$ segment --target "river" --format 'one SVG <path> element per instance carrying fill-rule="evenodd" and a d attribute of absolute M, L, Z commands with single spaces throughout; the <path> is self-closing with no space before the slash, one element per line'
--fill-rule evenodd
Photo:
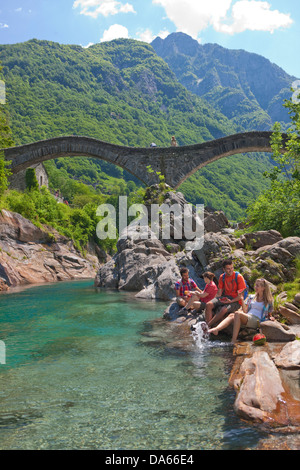
<path fill-rule="evenodd" d="M 254 448 L 262 436 L 256 429 L 242 422 L 233 411 L 235 393 L 227 386 L 232 363 L 232 350 L 229 344 L 218 341 L 207 341 L 199 347 L 196 342 L 190 351 L 170 346 L 170 331 L 164 322 L 158 322 L 167 304 L 163 302 L 138 300 L 130 293 L 100 290 L 94 287 L 92 279 L 36 286 L 0 295 L 0 339 L 5 343 L 6 363 L 0 365 L 0 449 L 49 449 L 148 450 L 239 449 Z"/>

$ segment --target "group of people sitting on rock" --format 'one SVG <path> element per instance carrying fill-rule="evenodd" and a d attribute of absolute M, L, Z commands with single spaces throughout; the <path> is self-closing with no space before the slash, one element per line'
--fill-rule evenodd
<path fill-rule="evenodd" d="M 207 328 L 207 332 L 216 335 L 231 324 L 233 324 L 232 344 L 236 342 L 241 328 L 248 328 L 255 329 L 259 328 L 260 323 L 268 319 L 275 320 L 271 315 L 273 309 L 273 299 L 269 283 L 263 278 L 257 279 L 254 286 L 255 294 L 248 295 L 246 282 L 243 276 L 239 273 L 234 271 L 233 260 L 227 259 L 222 264 L 224 273 L 219 276 L 218 287 L 214 281 L 216 279 L 214 274 L 210 272 L 206 272 L 202 275 L 206 286 L 202 291 L 189 276 L 189 270 L 185 267 L 180 269 L 181 278 L 175 285 L 176 299 L 181 309 L 182 314 L 204 312 Z"/>

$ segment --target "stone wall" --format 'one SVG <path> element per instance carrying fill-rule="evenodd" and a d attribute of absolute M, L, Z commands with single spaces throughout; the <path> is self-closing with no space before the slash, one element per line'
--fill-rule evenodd
<path fill-rule="evenodd" d="M 21 191 L 25 191 L 26 187 L 26 184 L 25 177 L 27 169 L 14 174 L 9 178 L 10 184 L 9 189 L 12 189 Z M 39 187 L 44 186 L 48 187 L 49 185 L 48 176 L 44 166 L 41 162 L 40 164 L 34 165 L 29 168 L 35 168 L 35 173 L 38 181 Z"/>

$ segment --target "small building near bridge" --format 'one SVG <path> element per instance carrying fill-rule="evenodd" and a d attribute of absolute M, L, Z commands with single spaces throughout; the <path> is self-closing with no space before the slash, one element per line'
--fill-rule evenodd
<path fill-rule="evenodd" d="M 9 189 L 11 189 L 19 191 L 25 191 L 26 189 L 26 181 L 25 177 L 27 168 L 26 170 L 21 171 L 16 174 L 9 177 L 9 183 L 10 181 Z M 44 166 L 41 162 L 37 164 L 33 165 L 29 168 L 33 168 L 35 171 L 36 177 L 40 188 L 43 186 L 49 187 L 49 182 L 48 175 Z"/>

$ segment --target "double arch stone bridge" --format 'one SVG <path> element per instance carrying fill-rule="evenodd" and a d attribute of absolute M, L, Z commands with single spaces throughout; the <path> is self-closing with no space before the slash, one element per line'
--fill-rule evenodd
<path fill-rule="evenodd" d="M 158 182 L 158 172 L 165 176 L 165 182 L 175 190 L 186 179 L 199 169 L 216 160 L 231 155 L 252 152 L 272 152 L 270 141 L 272 133 L 267 131 L 263 132 L 254 131 L 254 132 L 241 133 L 198 144 L 179 147 L 161 147 L 138 148 L 121 146 L 107 143 L 93 138 L 76 136 L 59 137 L 11 148 L 3 149 L 6 160 L 11 161 L 10 170 L 15 174 L 31 166 L 53 158 L 76 156 L 82 156 L 98 158 L 114 164 L 126 170 L 148 186 Z M 148 165 L 153 169 L 152 173 L 147 170 Z M 287 135 L 283 135 L 284 141 Z"/>

